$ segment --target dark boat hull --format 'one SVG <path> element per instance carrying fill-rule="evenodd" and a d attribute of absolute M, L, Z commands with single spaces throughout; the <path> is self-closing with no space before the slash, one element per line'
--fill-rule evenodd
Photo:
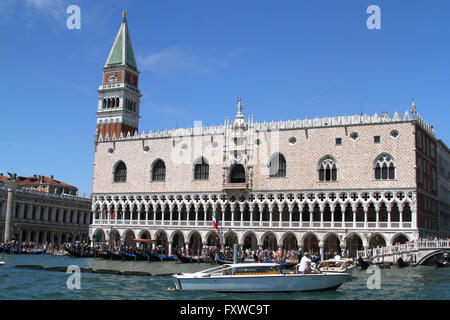
<path fill-rule="evenodd" d="M 128 261 L 135 261 L 137 260 L 137 256 L 134 254 L 123 253 L 122 255 L 123 259 L 123 260 Z"/>
<path fill-rule="evenodd" d="M 183 263 L 206 263 L 207 261 L 207 259 L 203 258 L 194 258 L 190 256 L 185 256 L 181 255 L 177 252 L 176 251 L 176 256 L 180 262 L 181 261 Z"/>
<path fill-rule="evenodd" d="M 64 248 L 71 256 L 79 258 L 91 258 L 96 257 L 96 255 L 92 253 L 90 253 L 79 251 L 71 250 L 73 249 Z"/>
<path fill-rule="evenodd" d="M 104 256 L 105 259 L 114 260 L 124 260 L 124 258 L 122 254 L 116 254 L 108 251 L 107 255 Z"/>
<path fill-rule="evenodd" d="M 217 259 L 216 262 L 217 263 L 220 265 L 228 264 L 232 264 L 234 262 L 230 261 L 221 259 Z"/>
<path fill-rule="evenodd" d="M 398 268 L 403 268 L 409 266 L 409 263 L 405 262 L 402 258 L 400 258 L 397 260 L 397 264 Z"/>
<path fill-rule="evenodd" d="M 2 246 L 2 252 L 9 254 L 22 254 L 21 250 L 16 248 L 3 248 Z"/>
<path fill-rule="evenodd" d="M 359 266 L 363 269 L 361 270 L 366 270 L 370 265 L 370 264 L 362 259 L 362 257 L 360 257 L 358 258 L 358 262 Z"/>
<path fill-rule="evenodd" d="M 450 263 L 447 261 L 436 261 L 436 267 L 440 268 L 449 267 L 450 265 Z"/>
<path fill-rule="evenodd" d="M 160 258 L 161 259 L 163 260 L 161 261 L 174 261 L 176 260 L 176 256 L 169 256 L 162 254 L 156 254 L 158 255 L 154 255 Z"/>
<path fill-rule="evenodd" d="M 45 254 L 45 250 L 33 250 L 27 253 L 30 254 L 37 255 L 40 254 Z"/>
<path fill-rule="evenodd" d="M 162 258 L 157 256 L 157 255 L 150 253 L 136 253 L 137 260 L 142 261 L 162 261 Z"/>

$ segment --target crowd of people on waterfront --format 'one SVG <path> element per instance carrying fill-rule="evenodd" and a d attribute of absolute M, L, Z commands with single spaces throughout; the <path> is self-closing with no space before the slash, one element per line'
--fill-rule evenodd
<path fill-rule="evenodd" d="M 4 242 L 0 242 L 0 252 L 2 252 L 6 249 L 16 249 L 17 252 L 24 253 L 29 253 L 39 251 L 49 254 L 60 255 L 64 254 L 64 248 L 63 244 L 51 243 L 46 242 L 42 243 L 38 243 L 30 241 L 23 241 L 21 242 L 13 240 L 13 241 Z"/>
<path fill-rule="evenodd" d="M 86 242 L 75 241 L 60 244 L 56 243 L 38 243 L 30 241 L 23 241 L 21 242 L 13 240 L 5 243 L 0 241 L 0 253 L 4 248 L 17 249 L 22 253 L 29 253 L 33 251 L 40 250 L 47 254 L 62 255 L 67 254 L 66 248 L 74 252 L 81 253 L 98 254 L 110 252 L 116 254 L 150 253 L 157 254 L 168 254 L 167 249 L 160 245 L 146 243 L 127 245 L 119 242 L 114 244 L 100 241 Z M 276 249 L 260 248 L 256 249 L 252 248 L 241 248 L 238 255 L 239 261 L 259 261 L 268 260 L 277 262 L 279 261 L 300 262 L 304 252 L 302 248 L 288 250 L 281 248 Z M 211 246 L 191 247 L 186 246 L 173 248 L 172 253 L 176 252 L 182 255 L 216 260 L 221 259 L 232 261 L 234 255 L 233 250 L 233 246 L 226 246 L 222 249 L 212 245 Z M 309 256 L 313 262 L 319 262 L 322 258 L 326 260 L 339 256 L 342 258 L 350 258 L 350 254 L 349 250 L 342 249 L 338 248 L 324 252 L 322 257 L 319 251 L 309 247 Z M 443 239 L 429 237 L 416 240 L 419 241 L 450 240 L 449 238 Z M 407 243 L 414 243 L 414 240 Z"/>

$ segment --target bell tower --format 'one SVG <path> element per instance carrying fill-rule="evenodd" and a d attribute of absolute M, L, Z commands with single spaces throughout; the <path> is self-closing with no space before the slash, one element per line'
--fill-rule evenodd
<path fill-rule="evenodd" d="M 127 24 L 126 12 L 124 10 L 122 22 L 109 55 L 103 69 L 103 80 L 98 90 L 97 128 L 96 135 L 96 141 L 100 135 L 112 137 L 115 135 L 118 139 L 122 133 L 123 136 L 134 135 L 139 126 L 139 114 L 141 93 L 138 87 L 139 72 L 137 68 L 136 62 Z"/>

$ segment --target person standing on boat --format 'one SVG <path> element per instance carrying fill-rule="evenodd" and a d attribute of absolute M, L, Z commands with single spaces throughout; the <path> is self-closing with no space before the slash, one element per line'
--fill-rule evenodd
<path fill-rule="evenodd" d="M 297 254 L 298 260 L 299 264 L 300 263 L 303 256 L 303 251 L 301 247 L 300 247 L 298 251 L 298 256 Z"/>
<path fill-rule="evenodd" d="M 312 262 L 309 256 L 308 252 L 305 252 L 299 264 L 299 273 L 303 274 L 310 273 L 311 263 Z"/>

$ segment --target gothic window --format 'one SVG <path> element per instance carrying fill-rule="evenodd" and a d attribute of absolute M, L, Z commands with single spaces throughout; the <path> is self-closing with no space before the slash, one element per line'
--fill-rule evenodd
<path fill-rule="evenodd" d="M 126 180 L 127 174 L 127 170 L 126 166 L 124 162 L 120 161 L 116 166 L 114 172 L 114 182 L 125 182 Z"/>
<path fill-rule="evenodd" d="M 337 179 L 337 168 L 336 161 L 330 156 L 326 156 L 326 157 L 322 159 L 319 163 L 319 169 L 318 167 L 319 175 L 319 181 L 336 181 Z"/>
<path fill-rule="evenodd" d="M 160 159 L 158 160 L 157 160 L 153 166 L 152 173 L 152 181 L 165 181 L 166 169 L 164 162 Z"/>
<path fill-rule="evenodd" d="M 395 164 L 391 156 L 387 154 L 383 154 L 377 158 L 375 162 L 374 168 L 375 178 L 377 180 L 391 180 L 395 179 L 396 172 L 395 171 Z"/>
<path fill-rule="evenodd" d="M 286 177 L 286 161 L 284 156 L 280 153 L 276 153 L 273 157 L 272 155 L 269 165 L 269 176 L 272 177 Z"/>
<path fill-rule="evenodd" d="M 230 174 L 230 182 L 233 183 L 245 183 L 245 170 L 242 164 L 236 164 L 236 165 L 232 167 Z"/>
<path fill-rule="evenodd" d="M 202 156 L 201 159 L 196 162 L 194 166 L 194 179 L 197 180 L 205 180 L 209 179 L 209 166 L 205 159 Z"/>

